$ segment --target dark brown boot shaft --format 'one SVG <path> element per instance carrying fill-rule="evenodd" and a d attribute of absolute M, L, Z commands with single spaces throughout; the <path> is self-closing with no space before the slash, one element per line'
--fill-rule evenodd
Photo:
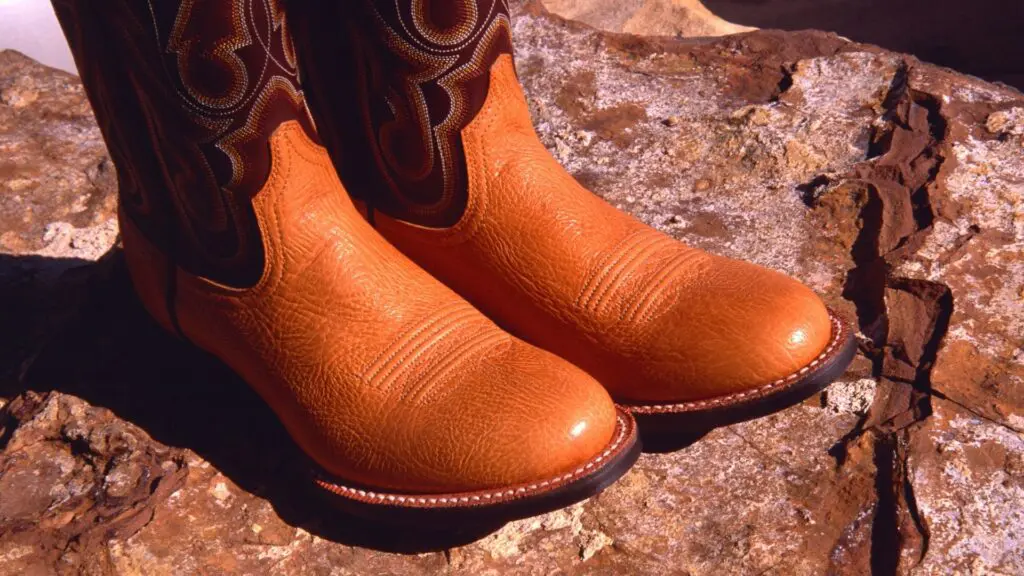
<path fill-rule="evenodd" d="M 490 66 L 499 55 L 512 53 L 510 23 L 506 2 L 499 0 L 384 1 L 362 0 L 346 3 L 294 3 L 289 6 L 300 32 L 296 34 L 305 83 L 315 102 L 313 112 L 347 186 L 374 208 L 384 213 L 428 226 L 449 226 L 459 220 L 467 203 L 467 175 L 460 132 L 480 111 L 487 94 Z"/>
<path fill-rule="evenodd" d="M 118 172 L 122 213 L 179 268 L 233 286 L 252 286 L 263 272 L 263 248 L 251 199 L 265 183 L 270 169 L 268 137 L 281 122 L 297 119 L 312 136 L 313 132 L 298 84 L 296 61 L 282 10 L 273 2 L 162 0 L 112 0 L 100 3 L 77 0 L 54 0 L 54 5 Z"/>

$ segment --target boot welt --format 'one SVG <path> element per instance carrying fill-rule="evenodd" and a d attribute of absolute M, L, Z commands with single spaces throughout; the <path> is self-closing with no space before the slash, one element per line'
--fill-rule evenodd
<path fill-rule="evenodd" d="M 608 446 L 593 458 L 573 470 L 555 477 L 531 483 L 471 492 L 444 494 L 397 493 L 358 485 L 333 476 L 317 467 L 313 468 L 313 482 L 320 493 L 332 504 L 344 512 L 384 524 L 411 525 L 425 523 L 435 526 L 500 523 L 545 513 L 582 501 L 600 492 L 617 480 L 635 463 L 641 451 L 635 419 L 626 411 L 619 409 L 615 431 Z"/>
<path fill-rule="evenodd" d="M 630 411 L 637 419 L 645 444 L 651 449 L 669 439 L 660 436 L 675 435 L 674 442 L 693 441 L 715 428 L 764 416 L 794 405 L 822 390 L 842 374 L 852 361 L 857 349 L 853 331 L 848 322 L 830 310 L 832 325 L 832 336 L 827 346 L 811 363 L 790 375 L 758 387 L 732 394 L 687 402 L 663 404 L 619 404 L 625 409 Z"/>

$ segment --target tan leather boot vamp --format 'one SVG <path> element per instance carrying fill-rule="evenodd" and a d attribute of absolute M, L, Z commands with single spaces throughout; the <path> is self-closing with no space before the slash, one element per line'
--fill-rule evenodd
<path fill-rule="evenodd" d="M 391 243 L 513 333 L 579 365 L 605 385 L 615 400 L 641 414 L 682 412 L 714 425 L 758 415 L 819 389 L 845 368 L 854 350 L 850 331 L 811 290 L 789 277 L 752 264 L 717 256 L 687 246 L 618 211 L 579 185 L 550 155 L 535 134 L 510 54 L 503 54 L 491 66 L 488 94 L 482 109 L 461 132 L 469 189 L 466 211 L 454 226 L 442 228 L 418 226 L 377 212 L 376 227 Z"/>
<path fill-rule="evenodd" d="M 256 389 L 319 468 L 317 483 L 350 508 L 385 516 L 381 510 L 464 510 L 521 507 L 515 514 L 530 513 L 587 497 L 621 475 L 635 459 L 637 447 L 631 416 L 616 409 L 605 390 L 581 369 L 505 333 L 465 301 L 415 266 L 370 228 L 352 206 L 324 150 L 312 142 L 294 121 L 281 124 L 271 138 L 272 174 L 253 202 L 264 240 L 266 263 L 262 278 L 251 289 L 230 288 L 178 270 L 173 305 L 182 334 L 198 346 L 218 356 Z M 122 216 L 125 252 L 135 285 L 147 308 L 167 329 L 174 329 L 167 311 L 167 260 Z"/>

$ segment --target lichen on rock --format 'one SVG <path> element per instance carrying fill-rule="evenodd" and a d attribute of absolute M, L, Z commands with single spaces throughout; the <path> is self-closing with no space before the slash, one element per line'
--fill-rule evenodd
<path fill-rule="evenodd" d="M 677 40 L 601 32 L 552 15 L 536 2 L 513 4 L 518 67 L 541 139 L 580 181 L 611 203 L 688 243 L 728 256 L 744 258 L 796 275 L 859 324 L 860 355 L 838 384 L 824 394 L 771 417 L 720 429 L 678 452 L 643 455 L 635 469 L 601 495 L 575 507 L 483 532 L 435 539 L 372 526 L 328 511 L 305 492 L 300 457 L 272 413 L 247 386 L 218 363 L 159 331 L 135 302 L 115 243 L 115 175 L 77 79 L 0 51 L 0 316 L 5 332 L 0 362 L 0 573 L 461 573 L 517 573 L 862 574 L 1024 573 L 1024 323 L 1024 94 L 822 32 L 760 31 L 712 40 Z"/>

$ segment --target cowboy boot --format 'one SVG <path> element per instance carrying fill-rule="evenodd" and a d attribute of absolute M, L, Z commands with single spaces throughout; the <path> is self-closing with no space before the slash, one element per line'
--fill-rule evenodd
<path fill-rule="evenodd" d="M 294 4 L 304 14 L 300 51 L 313 110 L 343 180 L 366 210 L 379 232 L 412 259 L 511 332 L 580 366 L 604 384 L 615 400 L 650 422 L 699 431 L 770 412 L 798 401 L 825 386 L 845 369 L 855 351 L 850 329 L 807 287 L 775 271 L 693 249 L 617 210 L 580 186 L 555 160 L 537 138 L 514 68 L 507 4 L 501 0 L 362 0 L 344 5 Z"/>
<path fill-rule="evenodd" d="M 588 497 L 620 476 L 635 459 L 638 448 L 631 416 L 616 409 L 599 383 L 571 364 L 508 335 L 467 303 L 401 255 L 366 224 L 345 193 L 307 115 L 286 22 L 276 3 L 239 0 L 112 0 L 99 5 L 81 0 L 56 0 L 55 5 L 118 173 L 120 220 L 124 252 L 134 286 L 145 308 L 163 327 L 220 358 L 250 384 L 273 409 L 299 447 L 310 457 L 314 485 L 341 507 L 391 521 L 508 518 L 540 512 Z"/>

